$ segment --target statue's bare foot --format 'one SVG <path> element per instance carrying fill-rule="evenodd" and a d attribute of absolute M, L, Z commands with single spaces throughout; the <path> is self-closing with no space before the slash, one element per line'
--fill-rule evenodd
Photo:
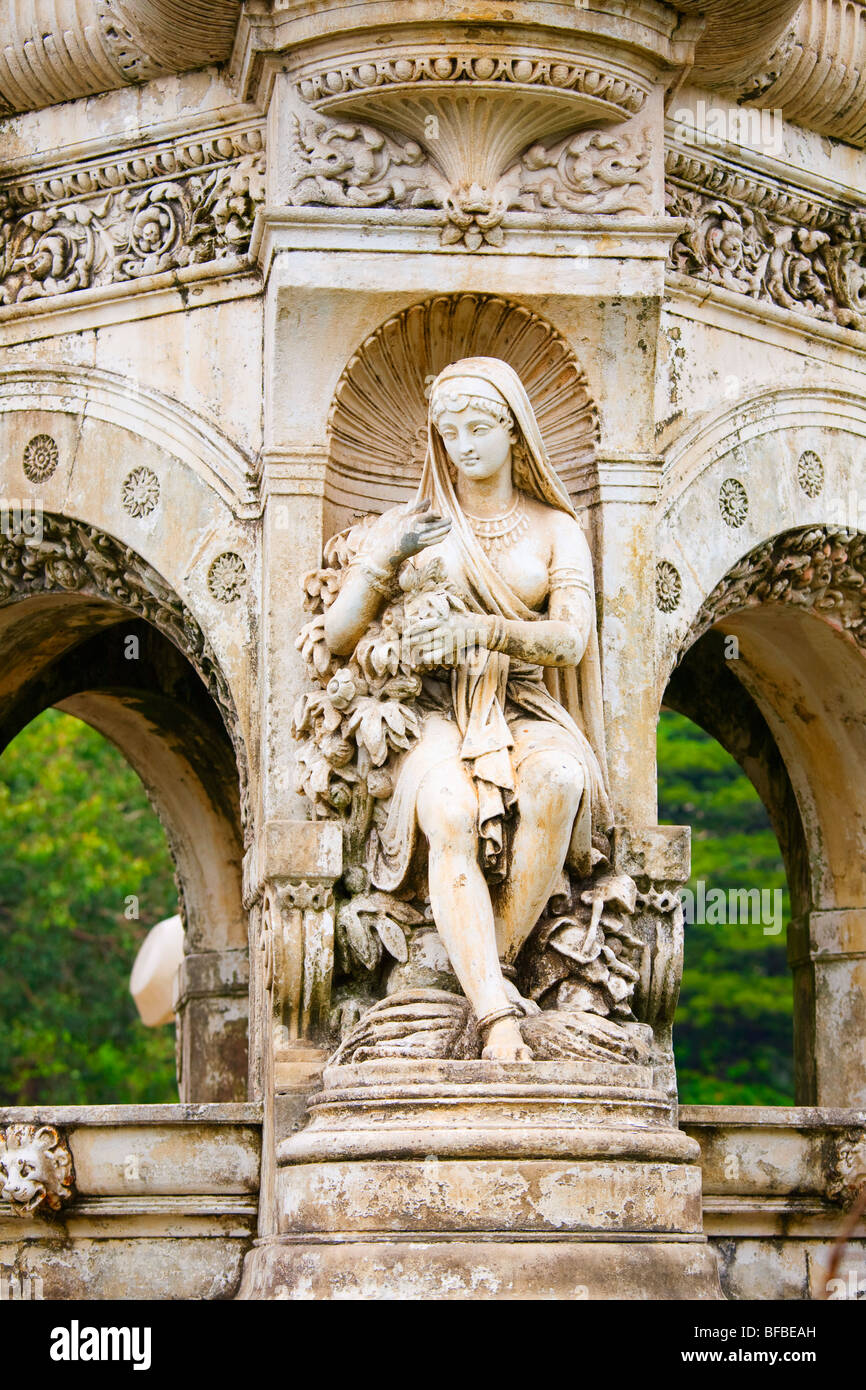
<path fill-rule="evenodd" d="M 482 1052 L 482 1059 L 505 1062 L 516 1061 L 532 1061 L 531 1051 L 524 1043 L 516 1019 L 512 1017 L 505 1017 L 491 1024 L 487 1031 L 485 1045 Z"/>

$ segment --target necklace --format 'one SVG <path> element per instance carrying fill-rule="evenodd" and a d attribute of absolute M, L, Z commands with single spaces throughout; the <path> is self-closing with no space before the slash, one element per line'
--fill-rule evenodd
<path fill-rule="evenodd" d="M 518 491 L 512 504 L 506 512 L 498 517 L 486 518 L 479 518 L 463 512 L 474 534 L 488 555 L 515 545 L 528 530 L 529 520 L 523 495 Z"/>

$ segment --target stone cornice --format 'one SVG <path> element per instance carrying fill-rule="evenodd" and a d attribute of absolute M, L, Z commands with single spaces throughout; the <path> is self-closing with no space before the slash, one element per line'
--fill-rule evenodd
<path fill-rule="evenodd" d="M 791 121 L 861 147 L 866 146 L 866 5 L 860 0 L 804 0 L 773 50 L 763 62 L 741 74 L 739 80 L 728 85 L 738 99 L 765 109 L 777 108 Z M 718 79 L 707 73 L 707 81 L 718 86 Z"/>

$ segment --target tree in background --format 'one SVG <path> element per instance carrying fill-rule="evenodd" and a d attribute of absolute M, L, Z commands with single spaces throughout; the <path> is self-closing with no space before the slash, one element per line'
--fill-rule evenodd
<path fill-rule="evenodd" d="M 793 1104 L 792 981 L 786 958 L 785 935 L 765 936 L 761 924 L 714 925 L 696 923 L 685 926 L 685 967 L 674 1029 L 674 1042 L 681 1102 L 716 1104 Z M 692 826 L 692 892 L 701 878 L 708 889 L 783 889 L 784 924 L 790 917 L 786 878 L 779 848 L 762 802 L 742 770 L 720 745 L 682 715 L 663 710 L 658 728 L 659 821 Z"/>
<path fill-rule="evenodd" d="M 173 1028 L 145 1029 L 128 992 L 128 977 L 138 948 L 152 924 L 178 911 L 173 866 L 163 831 L 139 779 L 115 747 L 83 722 L 49 709 L 17 736 L 0 759 L 0 1103 L 25 1105 L 176 1101 Z M 138 920 L 125 915 L 134 910 L 137 898 Z"/>

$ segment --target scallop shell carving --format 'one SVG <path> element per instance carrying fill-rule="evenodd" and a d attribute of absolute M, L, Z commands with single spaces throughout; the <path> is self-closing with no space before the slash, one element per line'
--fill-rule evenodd
<path fill-rule="evenodd" d="M 597 412 L 580 365 L 566 341 L 536 313 L 498 297 L 483 295 L 440 296 L 412 306 L 391 318 L 368 337 L 346 367 L 336 391 L 329 424 L 331 477 L 329 491 L 333 504 L 351 511 L 380 511 L 411 496 L 421 472 L 426 444 L 427 392 L 431 378 L 449 364 L 464 357 L 482 355 L 502 358 L 515 369 L 527 390 L 553 464 L 568 487 L 593 460 L 599 431 Z"/>

